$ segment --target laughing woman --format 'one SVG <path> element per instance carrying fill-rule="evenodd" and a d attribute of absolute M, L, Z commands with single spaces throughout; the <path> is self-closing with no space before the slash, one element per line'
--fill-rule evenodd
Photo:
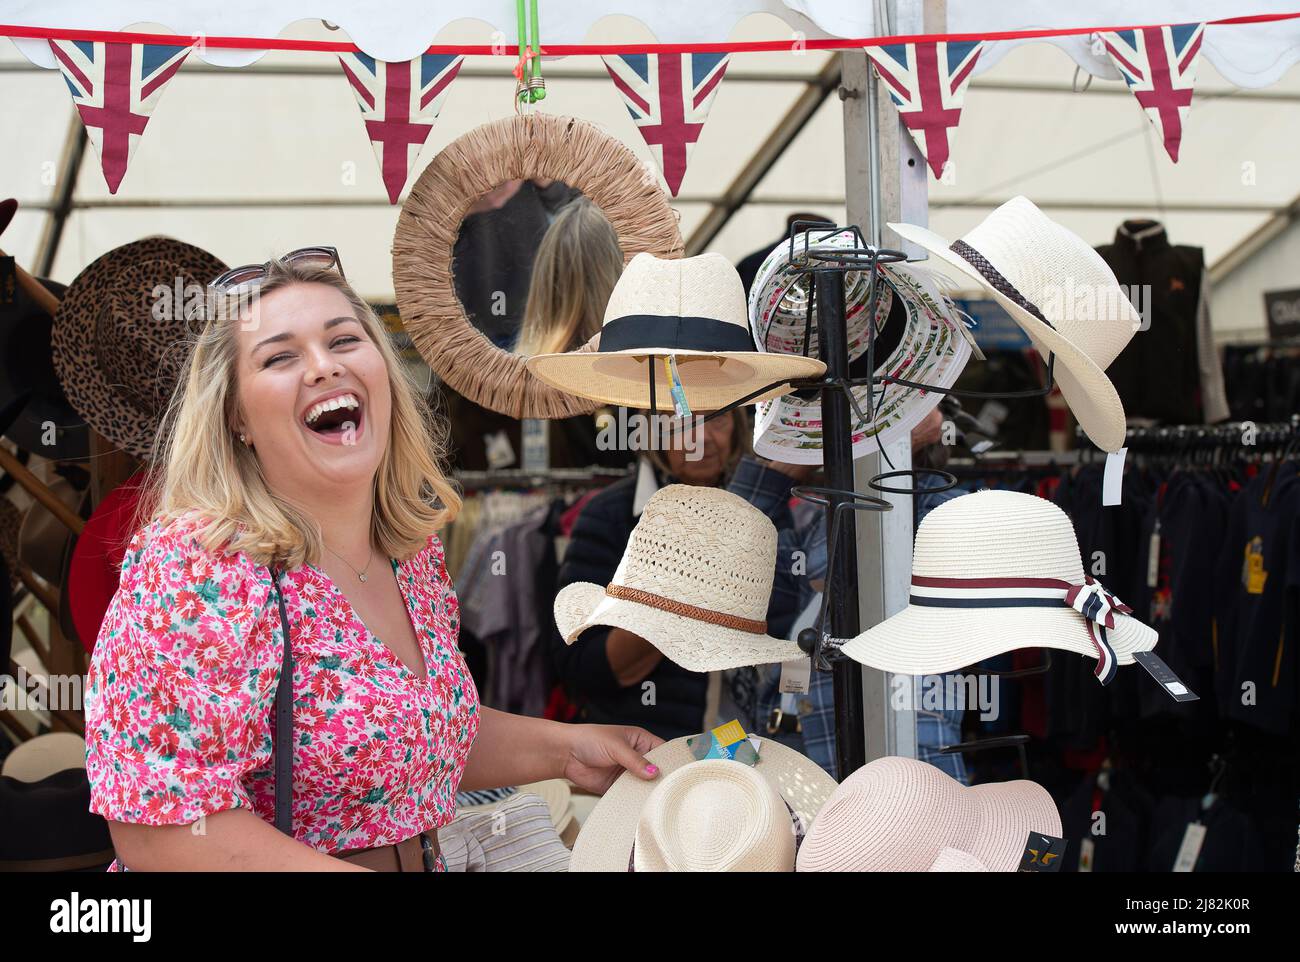
<path fill-rule="evenodd" d="M 87 765 L 93 810 L 108 819 L 120 867 L 135 870 L 440 870 L 435 833 L 453 817 L 455 792 L 564 776 L 599 794 L 625 769 L 649 779 L 656 773 L 642 756 L 660 740 L 637 727 L 566 725 L 484 709 L 457 646 L 458 607 L 435 532 L 459 508 L 459 498 L 438 467 L 445 426 L 430 421 L 375 315 L 347 284 L 332 248 L 315 248 L 223 275 L 213 286 L 252 304 L 231 318 L 211 320 L 198 338 L 159 437 L 145 512 L 124 559 L 121 581 L 95 645 L 86 698 Z M 280 600 L 288 619 L 293 668 L 291 836 L 275 829 L 274 711 L 283 653 Z"/>

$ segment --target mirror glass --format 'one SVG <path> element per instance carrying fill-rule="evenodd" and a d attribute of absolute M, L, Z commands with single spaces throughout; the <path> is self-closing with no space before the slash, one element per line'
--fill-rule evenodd
<path fill-rule="evenodd" d="M 509 180 L 478 199 L 463 219 L 453 254 L 453 270 L 456 292 L 470 323 L 499 348 L 526 355 L 564 352 L 580 346 L 599 330 L 608 298 L 624 266 L 616 232 L 597 206 L 576 189 L 558 180 Z"/>

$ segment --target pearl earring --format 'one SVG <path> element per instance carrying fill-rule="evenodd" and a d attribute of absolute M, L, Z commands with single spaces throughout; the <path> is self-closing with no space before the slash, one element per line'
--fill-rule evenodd
<path fill-rule="evenodd" d="M 241 443 L 247 443 L 247 440 L 245 434 L 241 433 L 239 436 Z"/>

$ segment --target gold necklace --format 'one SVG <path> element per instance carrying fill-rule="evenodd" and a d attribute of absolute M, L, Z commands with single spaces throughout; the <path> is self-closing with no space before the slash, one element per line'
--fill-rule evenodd
<path fill-rule="evenodd" d="M 339 553 L 322 542 L 324 547 L 345 563 L 358 576 L 359 580 L 363 583 L 367 581 L 366 573 L 373 562 L 374 553 L 372 548 L 370 558 L 364 569 L 358 570 L 353 566 Z"/>

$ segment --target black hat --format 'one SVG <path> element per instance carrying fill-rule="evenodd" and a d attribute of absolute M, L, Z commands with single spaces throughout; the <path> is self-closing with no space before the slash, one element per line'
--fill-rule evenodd
<path fill-rule="evenodd" d="M 52 460 L 84 460 L 89 454 L 88 426 L 69 403 L 54 367 L 51 344 L 52 319 L 20 286 L 10 304 L 0 305 L 0 409 L 18 403 L 19 409 L 11 424 L 0 426 L 5 437 L 22 449 Z M 67 286 L 41 278 L 39 283 L 60 299 Z"/>

